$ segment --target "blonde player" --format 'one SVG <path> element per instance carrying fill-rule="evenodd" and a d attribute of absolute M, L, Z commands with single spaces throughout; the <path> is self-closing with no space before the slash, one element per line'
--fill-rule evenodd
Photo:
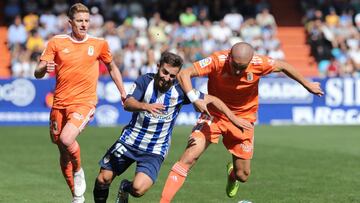
<path fill-rule="evenodd" d="M 54 96 L 54 101 L 50 116 L 50 133 L 52 141 L 57 145 L 60 153 L 60 164 L 62 172 L 73 196 L 72 202 L 85 202 L 84 194 L 86 189 L 85 177 L 84 172 L 81 166 L 80 147 L 76 139 L 94 114 L 97 101 L 96 90 L 99 73 L 99 60 L 104 62 L 121 95 L 123 101 L 126 96 L 121 75 L 118 68 L 113 61 L 108 44 L 105 40 L 89 36 L 87 33 L 89 26 L 89 11 L 87 7 L 80 3 L 76 3 L 69 9 L 68 18 L 73 32 L 67 34 L 54 36 L 49 42 L 41 57 L 34 74 L 36 78 L 42 78 L 47 73 L 55 71 L 56 75 L 56 86 Z"/>

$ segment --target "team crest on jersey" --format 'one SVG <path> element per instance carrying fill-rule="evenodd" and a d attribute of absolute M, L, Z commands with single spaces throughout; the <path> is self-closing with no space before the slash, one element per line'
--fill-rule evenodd
<path fill-rule="evenodd" d="M 170 100 L 170 104 L 172 105 L 176 104 L 177 100 L 177 98 L 175 97 L 171 97 Z"/>
<path fill-rule="evenodd" d="M 203 68 L 209 65 L 209 63 L 210 65 L 212 61 L 211 57 L 206 57 L 208 58 L 205 58 L 199 61 L 199 64 L 201 68 Z"/>
<path fill-rule="evenodd" d="M 94 46 L 89 46 L 88 49 L 88 54 L 89 56 L 93 56 L 94 54 Z"/>
<path fill-rule="evenodd" d="M 104 157 L 103 160 L 104 164 L 107 164 L 110 160 L 110 159 L 109 155 L 108 155 Z"/>
<path fill-rule="evenodd" d="M 247 75 L 247 81 L 252 81 L 253 79 L 253 73 L 252 72 L 248 72 Z"/>

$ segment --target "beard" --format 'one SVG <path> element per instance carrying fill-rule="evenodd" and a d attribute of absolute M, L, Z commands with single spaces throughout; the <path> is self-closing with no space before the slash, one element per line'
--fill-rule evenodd
<path fill-rule="evenodd" d="M 158 72 L 155 76 L 155 80 L 154 78 L 155 84 L 155 88 L 162 93 L 164 93 L 170 89 L 173 84 L 174 83 L 170 80 L 171 81 L 166 81 L 158 75 L 160 74 Z"/>

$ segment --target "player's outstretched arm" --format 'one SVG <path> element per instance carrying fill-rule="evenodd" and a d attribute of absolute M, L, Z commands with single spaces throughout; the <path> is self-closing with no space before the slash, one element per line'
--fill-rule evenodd
<path fill-rule="evenodd" d="M 40 79 L 38 78 L 43 78 L 47 72 L 50 73 L 48 72 L 53 72 L 55 70 L 55 66 L 58 65 L 53 61 L 49 61 L 49 62 L 42 60 L 41 60 L 35 70 L 34 74 L 35 78 Z"/>
<path fill-rule="evenodd" d="M 108 64 L 104 64 L 106 65 L 108 70 L 111 77 L 118 89 L 121 95 L 121 101 L 124 102 L 126 98 L 126 92 L 124 86 L 122 77 L 120 72 L 119 69 L 116 64 L 113 61 Z"/>
<path fill-rule="evenodd" d="M 156 103 L 148 104 L 150 103 L 141 102 L 130 96 L 130 97 L 127 98 L 124 103 L 124 109 L 127 111 L 133 112 L 146 111 L 154 115 L 160 114 L 165 108 L 166 107 L 162 104 Z"/>
<path fill-rule="evenodd" d="M 199 76 L 199 75 L 194 67 L 187 67 L 189 68 L 181 69 L 182 70 L 178 73 L 177 77 L 177 81 L 178 79 L 180 85 L 184 91 L 186 93 L 187 93 L 193 90 L 192 84 L 191 82 L 191 78 Z"/>
<path fill-rule="evenodd" d="M 177 80 L 178 80 L 180 85 L 184 91 L 191 102 L 195 105 L 195 109 L 200 112 L 208 114 L 210 116 L 206 106 L 206 103 L 204 103 L 204 100 L 199 99 L 197 93 L 196 95 L 196 90 L 193 89 L 191 81 L 191 78 L 199 76 L 199 75 L 195 68 L 193 67 L 189 67 L 185 69 L 183 69 L 179 72 L 177 76 Z"/>
<path fill-rule="evenodd" d="M 210 104 L 210 103 L 214 105 L 218 110 L 228 117 L 228 118 L 236 127 L 244 129 L 249 130 L 253 129 L 254 126 L 248 121 L 237 116 L 233 114 L 233 112 L 228 108 L 224 102 L 223 102 L 218 98 L 214 96 L 210 95 L 205 95 L 204 99 L 205 101 L 205 103 Z"/>
<path fill-rule="evenodd" d="M 284 61 L 279 60 L 275 60 L 275 67 L 274 72 L 280 72 L 280 71 L 284 73 L 289 77 L 297 81 L 298 82 L 306 88 L 310 93 L 320 96 L 322 96 L 324 93 L 321 88 L 320 85 L 321 84 L 317 82 L 313 82 L 309 81 L 296 70 L 293 66 L 288 63 Z"/>

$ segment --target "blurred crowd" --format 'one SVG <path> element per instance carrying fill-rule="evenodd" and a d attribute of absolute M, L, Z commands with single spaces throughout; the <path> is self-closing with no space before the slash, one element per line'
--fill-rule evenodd
<path fill-rule="evenodd" d="M 245 1 L 236 4 L 232 1 L 201 1 L 196 4 L 190 4 L 192 1 L 164 1 L 160 0 L 146 1 L 108 1 L 89 0 L 82 2 L 89 6 L 91 14 L 89 34 L 98 37 L 104 37 L 108 42 L 116 63 L 125 78 L 135 79 L 141 74 L 158 71 L 156 64 L 162 51 L 169 50 L 182 56 L 185 60 L 185 67 L 195 61 L 207 56 L 214 51 L 230 48 L 233 43 L 240 41 L 246 41 L 253 45 L 259 54 L 267 54 L 274 58 L 285 59 L 280 42 L 276 37 L 276 23 L 274 17 L 269 11 L 269 6 L 266 1 L 260 1 L 256 3 Z M 8 0 L 5 9 L 5 16 L 11 23 L 8 30 L 8 43 L 11 53 L 11 69 L 13 77 L 33 77 L 33 72 L 38 62 L 39 57 L 50 38 L 56 34 L 69 33 L 70 29 L 66 13 L 71 3 L 65 0 L 46 1 L 26 0 Z M 99 70 L 102 75 L 108 75 L 105 67 L 102 63 Z M 47 3 L 52 5 L 43 5 Z"/>
<path fill-rule="evenodd" d="M 81 2 L 89 7 L 91 15 L 89 34 L 98 37 L 103 37 L 108 41 L 116 63 L 125 77 L 133 79 L 144 73 L 156 72 L 157 68 L 156 64 L 162 51 L 169 50 L 182 56 L 185 60 L 185 67 L 195 61 L 207 56 L 214 51 L 230 48 L 233 43 L 240 41 L 245 41 L 253 45 L 259 54 L 265 54 L 276 59 L 285 59 L 285 55 L 281 47 L 281 43 L 276 36 L 277 26 L 274 18 L 270 12 L 270 6 L 266 0 L 252 1 L 216 0 L 192 0 L 176 1 L 154 0 L 126 0 L 122 1 L 108 0 L 86 0 Z M 339 76 L 343 77 L 350 76 L 360 77 L 360 0 L 301 0 L 300 4 L 304 12 L 303 22 L 307 33 L 307 41 L 311 49 L 311 53 L 318 65 L 320 76 L 326 76 L 330 77 Z M 50 38 L 57 34 L 70 33 L 70 29 L 66 13 L 70 5 L 78 1 L 64 0 L 7 0 L 4 10 L 4 16 L 8 24 L 8 44 L 11 54 L 11 71 L 13 77 L 33 77 L 33 72 L 38 62 L 39 57 Z M 100 64 L 100 75 L 108 75 L 107 71 L 104 65 Z"/>
<path fill-rule="evenodd" d="M 311 48 L 311 53 L 318 64 L 318 68 L 321 76 L 335 77 L 338 76 L 345 77 L 349 76 L 360 77 L 360 33 L 360 1 L 358 0 L 327 1 L 319 0 L 302 0 L 302 8 L 304 9 L 305 13 L 303 21 L 307 32 L 308 42 Z"/>

